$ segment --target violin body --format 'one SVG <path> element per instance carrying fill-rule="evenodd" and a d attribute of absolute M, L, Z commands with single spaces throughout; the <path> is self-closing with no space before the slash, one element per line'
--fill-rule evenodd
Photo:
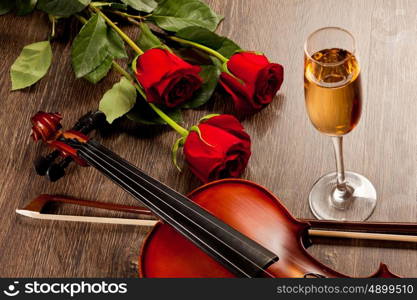
<path fill-rule="evenodd" d="M 305 249 L 311 244 L 307 232 L 310 225 L 294 218 L 274 195 L 263 187 L 247 180 L 235 179 L 226 179 L 207 184 L 191 192 L 188 196 L 192 200 L 218 218 L 271 251 L 277 254 L 279 260 L 267 268 L 267 272 L 274 277 L 348 277 L 325 266 L 310 255 Z M 204 277 L 208 278 L 219 277 L 236 277 L 232 273 L 172 228 L 170 225 L 160 222 L 153 229 L 144 242 L 139 259 L 139 273 L 141 277 Z M 381 264 L 380 269 L 370 277 L 398 277 L 389 272 L 385 265 Z"/>

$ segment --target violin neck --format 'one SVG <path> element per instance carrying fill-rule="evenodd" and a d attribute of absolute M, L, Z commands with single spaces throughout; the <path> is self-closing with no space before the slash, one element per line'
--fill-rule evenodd
<path fill-rule="evenodd" d="M 184 196 L 148 175 L 94 140 L 77 145 L 78 155 L 90 165 L 94 167 L 120 186 L 135 198 L 147 206 L 151 211 L 165 222 L 171 225 L 179 232 L 238 276 L 245 277 L 255 277 L 262 276 L 265 269 L 279 259 L 276 255 L 221 221 L 199 206 Z"/>

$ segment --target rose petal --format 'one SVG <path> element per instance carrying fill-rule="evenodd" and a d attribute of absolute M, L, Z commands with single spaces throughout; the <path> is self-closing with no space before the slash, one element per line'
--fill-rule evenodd
<path fill-rule="evenodd" d="M 280 88 L 282 84 L 284 75 L 283 72 L 284 71 L 282 66 L 278 64 L 271 63 L 260 71 L 256 82 L 255 101 L 263 105 L 269 104 L 272 100 L 275 95 Z"/>
<path fill-rule="evenodd" d="M 255 52 L 240 52 L 233 55 L 230 59 L 227 64 L 228 70 L 234 75 L 248 84 L 254 84 L 257 80 L 259 72 L 265 67 L 269 65 L 269 61 L 266 56 L 254 53 Z"/>
<path fill-rule="evenodd" d="M 147 101 L 154 103 L 163 104 L 169 107 L 174 107 L 184 102 L 190 98 L 196 90 L 200 88 L 202 84 L 202 80 L 198 73 L 202 70 L 199 66 L 194 66 L 186 62 L 166 49 L 159 49 L 155 48 L 147 51 L 138 58 L 136 70 L 136 78 L 144 89 L 147 96 Z M 171 99 L 170 94 L 171 90 L 176 89 L 175 85 L 181 82 L 184 89 L 184 96 L 178 99 Z M 185 80 L 186 84 L 181 81 Z"/>
<path fill-rule="evenodd" d="M 237 111 L 246 113 L 258 110 L 262 108 L 262 106 L 256 103 L 252 100 L 252 96 L 248 90 L 247 91 L 247 86 L 244 85 L 232 76 L 226 73 L 221 73 L 220 80 L 221 85 L 229 95 L 231 95 L 235 107 Z"/>
<path fill-rule="evenodd" d="M 205 121 L 204 123 L 213 126 L 226 130 L 228 132 L 233 134 L 241 139 L 245 140 L 250 141 L 250 136 L 245 132 L 243 127 L 241 124 L 234 116 L 226 114 L 221 115 L 213 117 Z"/>
<path fill-rule="evenodd" d="M 191 132 L 187 138 L 184 147 L 184 152 L 185 158 L 190 167 L 191 171 L 201 180 L 205 182 L 222 177 L 227 176 L 237 177 L 243 172 L 248 162 L 250 155 L 250 138 L 243 130 L 243 128 L 233 116 L 224 115 L 211 118 L 198 126 L 200 130 L 203 142 L 196 132 Z"/>

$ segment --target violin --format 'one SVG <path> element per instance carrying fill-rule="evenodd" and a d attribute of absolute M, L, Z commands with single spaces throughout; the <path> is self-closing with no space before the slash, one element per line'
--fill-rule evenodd
<path fill-rule="evenodd" d="M 104 119 L 101 112 L 90 113 L 83 117 L 71 130 L 65 131 L 61 130 L 60 115 L 40 112 L 32 118 L 32 136 L 36 141 L 41 140 L 54 149 L 54 154 L 36 161 L 37 171 L 55 180 L 64 173 L 63 169 L 72 161 L 82 166 L 92 166 L 125 190 L 135 199 L 141 202 L 160 220 L 146 238 L 141 250 L 139 260 L 139 276 L 144 277 L 288 277 L 296 278 L 349 277 L 324 265 L 309 254 L 306 249 L 311 243 L 309 233 L 311 223 L 295 219 L 277 197 L 265 188 L 251 181 L 240 179 L 226 179 L 212 182 L 198 188 L 185 196 L 148 175 L 96 141 L 85 136 Z M 386 265 L 381 264 L 379 269 L 369 277 L 399 277 L 389 271 Z M 53 163 L 58 157 L 62 157 L 60 164 Z"/>

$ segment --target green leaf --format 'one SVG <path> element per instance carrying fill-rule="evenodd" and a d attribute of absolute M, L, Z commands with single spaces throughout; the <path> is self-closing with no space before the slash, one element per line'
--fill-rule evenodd
<path fill-rule="evenodd" d="M 179 30 L 175 35 L 186 40 L 192 41 L 210 48 L 217 51 L 227 58 L 229 58 L 237 51 L 241 50 L 241 47 L 231 40 L 225 37 L 218 35 L 211 31 L 201 27 L 197 26 L 192 26 Z"/>
<path fill-rule="evenodd" d="M 223 17 L 219 16 L 214 12 L 204 3 L 198 0 L 163 0 L 154 11 L 150 18 L 160 27 L 166 30 L 175 32 L 181 29 L 191 26 L 200 26 L 212 31 L 214 31 Z"/>
<path fill-rule="evenodd" d="M 31 85 L 35 83 L 43 77 L 47 72 L 50 66 L 52 59 L 52 51 L 51 46 L 49 41 L 42 41 L 25 46 L 19 56 L 13 64 L 10 71 L 12 84 L 12 90 L 22 89 Z"/>
<path fill-rule="evenodd" d="M 220 36 L 213 32 L 202 27 L 198 26 L 192 26 L 181 29 L 175 35 L 178 37 L 201 44 L 213 49 L 219 49 L 222 45 L 225 39 L 225 37 Z"/>
<path fill-rule="evenodd" d="M 94 84 L 98 82 L 105 77 L 111 68 L 112 67 L 112 63 L 115 58 L 126 58 L 127 56 L 123 39 L 111 28 L 107 26 L 107 37 L 106 35 L 108 45 L 107 46 L 108 55 L 101 63 L 99 66 L 89 73 L 82 77 Z"/>
<path fill-rule="evenodd" d="M 136 100 L 136 90 L 133 84 L 129 80 L 124 77 L 122 77 L 120 81 L 104 94 L 100 102 L 99 106 L 99 110 L 103 112 L 106 116 L 107 122 L 112 123 L 116 119 L 126 114 L 132 109 L 135 104 Z"/>
<path fill-rule="evenodd" d="M 122 2 L 136 10 L 149 13 L 153 11 L 158 5 L 158 3 L 154 0 L 121 0 Z"/>
<path fill-rule="evenodd" d="M 97 68 L 83 77 L 84 78 L 94 84 L 96 84 L 97 83 L 107 75 L 112 66 L 113 57 L 110 55 L 105 58 L 105 59 Z"/>
<path fill-rule="evenodd" d="M 138 123 L 146 125 L 163 125 L 168 124 L 156 114 L 149 105 L 146 100 L 139 96 L 137 97 L 136 103 L 134 107 L 127 115 L 129 119 Z M 166 114 L 177 123 L 182 123 L 183 121 L 181 111 L 182 110 L 178 108 L 169 110 L 165 108 L 161 108 L 164 112 Z"/>
<path fill-rule="evenodd" d="M 115 58 L 127 58 L 127 55 L 124 42 L 122 38 L 116 32 L 116 31 L 109 27 L 107 29 L 108 53 L 111 55 Z"/>
<path fill-rule="evenodd" d="M 0 15 L 3 15 L 8 13 L 14 9 L 16 4 L 15 1 L 16 0 L 1 0 L 0 3 Z"/>
<path fill-rule="evenodd" d="M 107 38 L 107 28 L 104 20 L 99 15 L 95 15 L 89 19 L 87 23 L 83 26 L 73 42 L 71 55 L 72 59 L 72 65 L 77 78 L 79 78 L 89 73 L 98 67 L 108 55 L 109 44 Z"/>
<path fill-rule="evenodd" d="M 233 41 L 227 38 L 225 38 L 225 39 L 222 46 L 218 49 L 216 49 L 219 53 L 228 58 L 229 58 L 235 53 L 242 50 L 240 46 L 239 46 Z"/>
<path fill-rule="evenodd" d="M 68 17 L 83 10 L 92 0 L 39 0 L 38 3 L 37 8 L 45 12 L 54 16 Z"/>
<path fill-rule="evenodd" d="M 37 3 L 37 0 L 16 0 L 16 9 L 17 7 L 16 14 L 19 15 L 19 16 L 28 14 L 33 11 Z"/>
<path fill-rule="evenodd" d="M 203 80 L 203 84 L 201 88 L 195 95 L 192 99 L 186 102 L 183 106 L 183 108 L 196 108 L 206 103 L 211 97 L 217 85 L 219 77 L 221 72 L 216 66 L 212 65 L 205 66 L 201 66 L 202 70 L 199 74 Z"/>
<path fill-rule="evenodd" d="M 159 39 L 158 37 L 153 34 L 148 25 L 143 22 L 140 23 L 140 27 L 141 29 L 140 34 L 137 40 L 137 43 L 142 50 L 146 51 L 150 49 L 163 46 L 163 44 Z"/>

